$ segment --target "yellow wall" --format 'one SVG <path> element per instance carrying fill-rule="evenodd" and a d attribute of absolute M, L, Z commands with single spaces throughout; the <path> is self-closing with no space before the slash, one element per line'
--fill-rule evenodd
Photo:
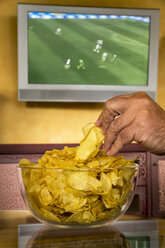
<path fill-rule="evenodd" d="M 89 6 L 116 7 L 159 8 L 161 13 L 160 24 L 160 37 L 158 87 L 158 103 L 165 109 L 165 0 L 82 0 L 78 1 L 74 0 L 52 1 L 54 0 L 37 1 L 39 0 L 33 1 L 28 0 L 24 1 L 10 0 L 1 0 L 0 3 L 0 144 L 13 143 L 73 143 L 78 142 L 82 137 L 81 129 L 86 123 L 95 121 L 102 109 L 103 103 L 26 103 L 17 101 L 17 2 L 50 4 L 66 5 Z"/>

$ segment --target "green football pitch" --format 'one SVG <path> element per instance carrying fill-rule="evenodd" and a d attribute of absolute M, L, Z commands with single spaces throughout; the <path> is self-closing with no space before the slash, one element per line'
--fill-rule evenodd
<path fill-rule="evenodd" d="M 29 19 L 28 44 L 28 76 L 30 84 L 65 84 L 118 85 L 147 85 L 149 38 L 149 23 L 125 19 L 114 19 L 107 20 L 93 19 L 58 19 L 45 20 L 41 19 Z"/>

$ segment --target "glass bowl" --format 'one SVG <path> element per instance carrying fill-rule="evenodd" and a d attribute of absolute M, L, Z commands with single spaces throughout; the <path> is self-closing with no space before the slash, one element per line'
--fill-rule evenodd
<path fill-rule="evenodd" d="M 111 224 L 119 219 L 126 211 L 130 205 L 135 191 L 138 173 L 138 163 L 131 166 L 105 169 L 95 168 L 76 168 L 72 169 L 62 168 L 47 168 L 24 166 L 17 166 L 19 183 L 22 196 L 26 205 L 36 219 L 43 223 L 53 226 L 80 228 L 85 227 L 98 227 L 107 224 Z"/>

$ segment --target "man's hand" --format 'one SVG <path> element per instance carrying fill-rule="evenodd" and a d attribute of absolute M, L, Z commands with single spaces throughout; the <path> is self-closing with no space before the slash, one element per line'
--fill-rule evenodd
<path fill-rule="evenodd" d="M 165 154 L 165 111 L 144 92 L 137 92 L 132 94 L 118 96 L 108 100 L 105 104 L 104 108 L 97 121 L 96 120 L 96 125 L 102 127 L 102 130 L 105 135 L 104 146 L 104 150 L 107 154 L 112 155 L 116 155 L 124 145 L 128 144 L 134 141 L 144 146 L 149 152 L 156 154 Z"/>

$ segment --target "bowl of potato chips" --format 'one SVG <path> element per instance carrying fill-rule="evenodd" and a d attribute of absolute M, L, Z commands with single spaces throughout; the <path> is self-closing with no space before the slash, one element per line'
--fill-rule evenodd
<path fill-rule="evenodd" d="M 81 141 L 79 146 L 73 147 L 65 147 L 61 150 L 54 149 L 50 151 L 46 151 L 37 163 L 33 163 L 26 159 L 21 159 L 17 168 L 21 192 L 27 207 L 38 220 L 43 223 L 55 226 L 66 227 L 71 226 L 82 227 L 97 227 L 109 223 L 113 223 L 125 213 L 131 203 L 135 190 L 138 173 L 138 164 L 135 163 L 136 159 L 126 159 L 122 156 L 109 156 L 99 148 L 103 138 L 100 128 L 90 124 L 86 129 L 85 138 Z"/>

